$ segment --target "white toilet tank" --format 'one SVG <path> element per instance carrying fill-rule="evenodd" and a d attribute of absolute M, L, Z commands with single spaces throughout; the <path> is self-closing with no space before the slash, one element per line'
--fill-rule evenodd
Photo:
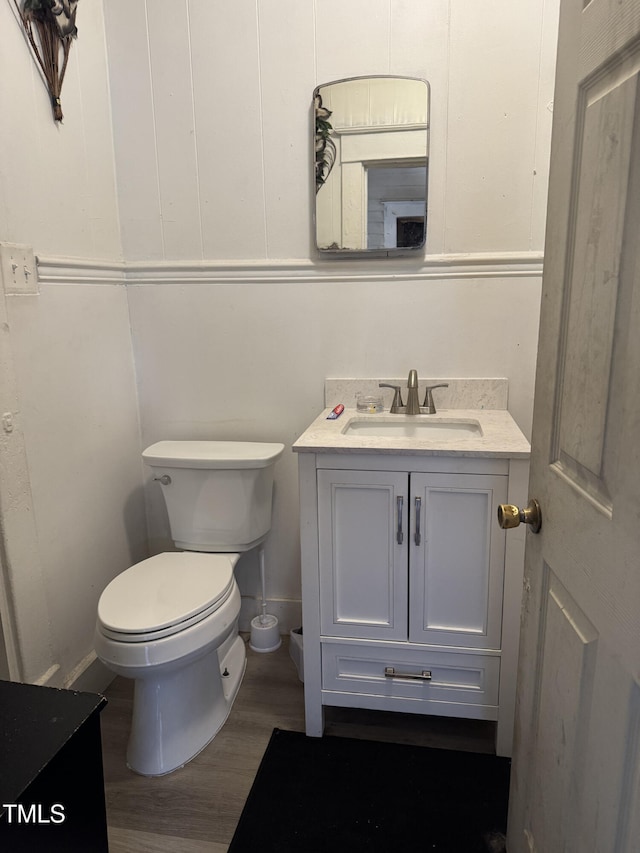
<path fill-rule="evenodd" d="M 172 537 L 177 547 L 185 550 L 217 552 L 238 552 L 248 550 L 261 542 L 270 530 L 271 520 L 274 464 L 284 450 L 284 444 L 228 441 L 161 441 L 150 446 L 143 453 L 143 459 L 153 470 L 154 478 L 160 481 L 168 513 Z"/>

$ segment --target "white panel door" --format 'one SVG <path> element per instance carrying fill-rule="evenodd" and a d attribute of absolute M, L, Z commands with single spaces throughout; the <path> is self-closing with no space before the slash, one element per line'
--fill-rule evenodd
<path fill-rule="evenodd" d="M 408 474 L 394 472 L 318 470 L 319 569 L 321 580 L 321 632 L 324 636 L 357 637 L 376 639 L 407 639 L 407 514 Z"/>
<path fill-rule="evenodd" d="M 529 493 L 540 501 L 543 521 L 539 535 L 527 534 L 524 601 L 514 757 L 507 845 L 509 853 L 629 853 L 640 850 L 640 84 L 640 2 L 635 0 L 562 0 L 542 306 Z"/>
<path fill-rule="evenodd" d="M 411 474 L 410 511 L 411 534 L 409 543 L 410 563 L 409 618 L 410 630 L 409 639 L 414 642 L 499 650 L 501 644 L 504 562 L 504 534 L 495 523 L 497 505 L 507 499 L 507 477 L 487 475 Z"/>

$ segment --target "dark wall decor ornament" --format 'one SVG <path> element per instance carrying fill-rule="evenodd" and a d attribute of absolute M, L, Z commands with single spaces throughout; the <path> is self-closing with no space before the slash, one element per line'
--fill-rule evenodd
<path fill-rule="evenodd" d="M 333 128 L 328 119 L 333 113 L 323 106 L 322 98 L 318 92 L 314 98 L 315 120 L 315 184 L 317 193 L 326 180 L 333 167 L 337 153 L 335 143 L 331 136 Z"/>
<path fill-rule="evenodd" d="M 21 0 L 13 0 L 23 25 L 28 40 L 44 76 L 50 94 L 54 119 L 62 122 L 63 115 L 61 107 L 60 94 L 67 66 L 72 40 L 78 35 L 75 23 L 78 0 Z"/>

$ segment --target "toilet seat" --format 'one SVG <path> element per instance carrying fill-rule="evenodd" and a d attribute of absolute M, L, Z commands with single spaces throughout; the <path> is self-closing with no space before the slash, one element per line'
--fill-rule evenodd
<path fill-rule="evenodd" d="M 227 553 L 165 552 L 137 563 L 114 578 L 101 595 L 98 605 L 98 620 L 101 633 L 106 637 L 126 643 L 143 643 L 171 636 L 203 620 L 220 608 L 231 595 L 235 584 L 233 571 L 239 555 Z"/>

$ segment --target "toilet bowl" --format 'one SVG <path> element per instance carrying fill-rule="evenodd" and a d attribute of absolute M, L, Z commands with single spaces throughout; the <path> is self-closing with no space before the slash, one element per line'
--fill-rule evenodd
<path fill-rule="evenodd" d="M 240 554 L 205 554 L 184 552 L 160 554 L 135 565 L 115 578 L 106 589 L 99 602 L 95 653 L 115 674 L 135 679 L 134 711 L 127 753 L 127 765 L 140 774 L 152 776 L 169 773 L 193 758 L 210 742 L 226 720 L 244 673 L 246 655 L 243 641 L 237 634 L 237 620 L 240 608 L 240 594 L 232 572 Z"/>
<path fill-rule="evenodd" d="M 245 644 L 238 634 L 240 594 L 233 572 L 241 553 L 263 542 L 271 525 L 273 466 L 285 447 L 280 444 L 229 442 L 159 442 L 142 454 L 151 467 L 165 472 L 155 476 L 165 490 L 175 487 L 170 499 L 164 494 L 175 541 L 174 523 L 179 526 L 179 546 L 188 550 L 162 553 L 136 564 L 115 577 L 102 593 L 98 605 L 95 639 L 96 656 L 114 673 L 135 680 L 132 724 L 127 751 L 127 765 L 136 772 L 148 776 L 166 775 L 191 760 L 215 737 L 227 718 L 242 681 L 246 660 Z"/>

